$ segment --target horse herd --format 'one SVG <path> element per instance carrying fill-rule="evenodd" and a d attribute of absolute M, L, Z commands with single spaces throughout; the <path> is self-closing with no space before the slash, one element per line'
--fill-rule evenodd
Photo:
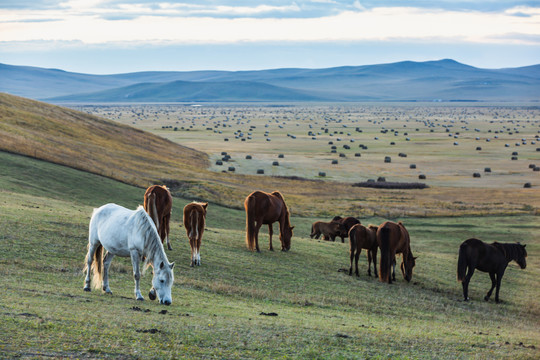
<path fill-rule="evenodd" d="M 144 261 L 145 269 L 150 265 L 153 269 L 152 287 L 148 295 L 151 300 L 158 298 L 161 304 L 170 305 L 172 301 L 171 290 L 174 279 L 173 271 L 174 263 L 169 263 L 162 243 L 167 243 L 168 250 L 172 250 L 169 238 L 169 225 L 172 208 L 172 197 L 166 186 L 154 185 L 147 189 L 144 195 L 144 205 L 132 211 L 115 204 L 106 204 L 94 210 L 89 224 L 89 241 L 84 270 L 86 274 L 84 290 L 91 291 L 91 282 L 95 288 L 111 293 L 108 280 L 109 267 L 114 256 L 131 257 L 135 284 L 135 295 L 137 300 L 144 300 L 139 288 L 140 272 L 140 262 Z M 367 249 L 368 265 L 368 275 L 371 276 L 371 263 L 373 262 L 374 274 L 381 282 L 392 283 L 395 279 L 396 254 L 402 254 L 401 270 L 405 281 L 410 282 L 416 262 L 411 250 L 409 233 L 402 222 L 385 221 L 380 226 L 372 225 L 364 226 L 354 217 L 342 218 L 337 216 L 329 222 L 317 221 L 313 223 L 310 236 L 317 239 L 323 234 L 323 239 L 335 241 L 335 237 L 349 238 L 350 248 L 350 262 L 349 275 L 352 275 L 354 258 L 356 276 L 359 276 L 358 261 L 362 249 Z M 488 300 L 496 286 L 495 300 L 498 304 L 501 280 L 509 261 L 516 261 L 523 270 L 526 266 L 527 253 L 523 244 L 485 243 L 477 239 L 468 239 L 460 245 L 458 259 L 458 281 L 462 282 L 464 301 L 468 300 L 468 285 L 475 269 L 489 273 L 493 284 L 484 299 Z M 282 194 L 277 191 L 270 193 L 255 191 L 244 200 L 246 216 L 246 245 L 249 250 L 260 252 L 258 234 L 262 225 L 269 225 L 269 249 L 273 251 L 272 238 L 274 221 L 279 223 L 281 251 L 290 251 L 294 225 L 290 224 L 290 214 Z M 184 206 L 183 221 L 191 249 L 191 267 L 201 265 L 200 250 L 208 203 L 193 202 Z M 381 253 L 378 273 L 377 268 L 377 251 Z M 89 278 L 93 271 L 93 279 Z"/>

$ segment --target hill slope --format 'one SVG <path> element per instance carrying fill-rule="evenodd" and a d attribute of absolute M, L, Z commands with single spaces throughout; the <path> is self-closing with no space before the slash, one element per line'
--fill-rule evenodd
<path fill-rule="evenodd" d="M 312 101 L 321 100 L 344 101 L 389 100 L 393 101 L 410 100 L 430 101 L 438 100 L 527 101 L 537 101 L 540 96 L 540 65 L 502 69 L 481 69 L 446 59 L 437 61 L 416 62 L 408 61 L 385 64 L 358 66 L 348 66 L 320 69 L 278 69 L 251 71 L 142 72 L 110 75 L 96 75 L 72 73 L 59 70 L 7 65 L 0 64 L 0 91 L 22 96 L 40 99 L 59 98 L 82 102 L 93 101 L 138 101 L 144 102 L 167 101 Z M 131 88 L 125 88 L 136 84 L 138 95 L 136 100 L 129 99 Z M 114 100 L 109 100 L 101 91 L 113 89 Z M 161 83 L 159 94 L 153 93 L 156 83 Z M 186 84 L 172 83 L 176 81 L 191 82 Z M 79 90 L 85 89 L 84 94 Z"/>
<path fill-rule="evenodd" d="M 106 176 L 128 183 L 144 186 L 159 179 L 155 174 L 161 174 L 164 180 L 176 168 L 183 168 L 188 174 L 198 167 L 206 168 L 208 164 L 207 155 L 134 128 L 72 110 L 0 93 L 0 150 L 8 151 L 38 158 Z"/>

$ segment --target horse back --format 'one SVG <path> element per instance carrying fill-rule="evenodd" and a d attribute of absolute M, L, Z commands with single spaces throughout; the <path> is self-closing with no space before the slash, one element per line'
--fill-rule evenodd
<path fill-rule="evenodd" d="M 172 209 L 172 196 L 166 186 L 158 185 L 151 185 L 146 191 L 144 195 L 144 209 L 149 213 L 149 203 L 150 195 L 153 194 L 155 195 L 155 203 L 159 218 L 171 213 Z"/>
<path fill-rule="evenodd" d="M 106 250 L 120 256 L 129 256 L 129 249 L 132 247 L 142 248 L 142 244 L 130 244 L 131 233 L 128 229 L 133 229 L 134 225 L 134 216 L 138 211 L 143 213 L 147 216 L 143 208 L 141 207 L 134 211 L 115 204 L 111 203 L 102 206 L 94 210 L 90 222 L 90 231 L 91 237 L 95 237 L 102 245 Z"/>

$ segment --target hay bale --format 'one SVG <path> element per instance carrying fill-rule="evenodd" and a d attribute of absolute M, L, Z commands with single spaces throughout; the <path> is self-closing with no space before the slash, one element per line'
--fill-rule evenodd
<path fill-rule="evenodd" d="M 377 180 L 377 182 L 386 182 L 386 181 L 385 177 L 378 177 Z"/>
<path fill-rule="evenodd" d="M 355 153 L 355 157 L 361 157 L 361 153 Z"/>
<path fill-rule="evenodd" d="M 235 172 L 235 167 L 231 166 L 229 168 L 228 166 L 228 171 L 231 172 Z"/>
<path fill-rule="evenodd" d="M 425 180 L 426 179 L 426 175 L 422 174 L 420 174 L 419 177 L 419 179 Z"/>
<path fill-rule="evenodd" d="M 340 152 L 339 157 L 345 158 L 347 156 L 343 153 L 341 153 Z"/>
<path fill-rule="evenodd" d="M 410 164 L 409 168 L 412 169 L 416 169 L 417 168 L 416 164 Z"/>
<path fill-rule="evenodd" d="M 318 175 L 320 177 L 326 177 L 326 173 L 324 172 L 319 172 Z"/>
<path fill-rule="evenodd" d="M 540 167 L 536 167 L 532 170 L 536 172 L 539 171 L 540 171 Z"/>
<path fill-rule="evenodd" d="M 530 182 L 528 182 L 524 184 L 524 188 L 531 188 L 532 186 Z"/>
<path fill-rule="evenodd" d="M 252 159 L 252 156 L 250 155 L 246 155 L 245 159 L 249 159 L 248 160 Z"/>
<path fill-rule="evenodd" d="M 221 153 L 222 156 L 227 155 L 227 152 L 223 151 Z"/>
<path fill-rule="evenodd" d="M 280 154 L 279 153 L 278 158 L 284 158 L 284 154 Z"/>
<path fill-rule="evenodd" d="M 532 169 L 533 169 L 537 166 L 534 164 L 529 164 L 529 168 Z"/>
<path fill-rule="evenodd" d="M 338 160 L 332 160 L 331 164 L 338 164 Z"/>
<path fill-rule="evenodd" d="M 481 176 L 481 174 L 476 172 L 477 173 L 473 173 L 473 177 L 476 178 L 480 178 Z"/>
<path fill-rule="evenodd" d="M 513 160 L 518 160 L 518 157 L 516 156 L 514 156 L 510 159 Z"/>
<path fill-rule="evenodd" d="M 491 173 L 491 168 L 490 167 L 486 167 L 485 169 L 484 167 L 484 172 L 487 173 Z"/>
<path fill-rule="evenodd" d="M 517 153 L 519 152 L 516 151 L 512 152 L 513 157 L 514 156 L 517 156 L 519 154 Z"/>
<path fill-rule="evenodd" d="M 387 156 L 384 158 L 384 163 L 391 163 L 391 157 Z"/>
<path fill-rule="evenodd" d="M 257 172 L 257 174 L 264 174 L 264 169 L 258 169 Z"/>
<path fill-rule="evenodd" d="M 478 151 L 481 151 L 483 149 L 480 147 L 476 147 L 477 152 Z"/>
<path fill-rule="evenodd" d="M 223 165 L 223 162 L 221 160 L 217 160 L 215 164 L 218 165 Z"/>
<path fill-rule="evenodd" d="M 279 166 L 279 162 L 277 161 L 275 161 L 271 164 L 274 166 Z"/>

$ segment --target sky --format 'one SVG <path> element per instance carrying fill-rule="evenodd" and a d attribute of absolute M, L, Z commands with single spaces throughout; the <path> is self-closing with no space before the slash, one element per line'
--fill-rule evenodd
<path fill-rule="evenodd" d="M 68 71 L 98 74 L 124 73 L 138 71 L 251 70 L 278 68 L 318 68 L 386 63 L 408 60 L 419 61 L 450 59 L 481 68 L 503 68 L 540 64 L 540 1 L 473 0 L 268 0 L 264 1 L 192 0 L 158 2 L 143 0 L 0 0 L 0 63 L 62 69 Z"/>

